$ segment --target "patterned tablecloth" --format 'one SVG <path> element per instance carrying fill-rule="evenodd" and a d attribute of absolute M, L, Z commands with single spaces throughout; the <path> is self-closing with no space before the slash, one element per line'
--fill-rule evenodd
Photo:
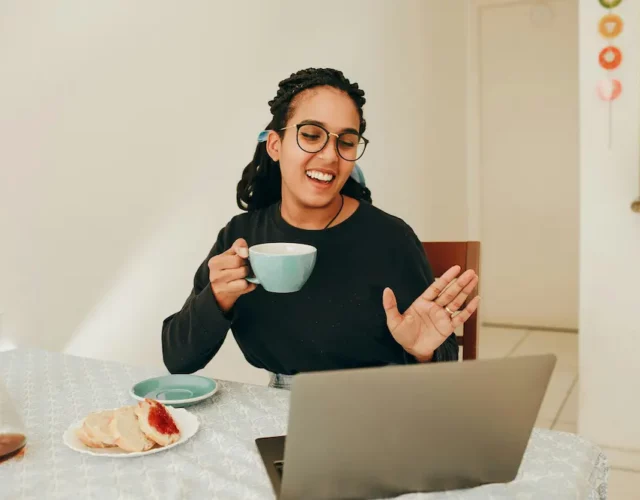
<path fill-rule="evenodd" d="M 275 498 L 254 443 L 256 437 L 282 434 L 286 432 L 289 391 L 222 381 L 220 391 L 206 402 L 189 408 L 201 421 L 200 431 L 188 442 L 171 450 L 144 457 L 125 459 L 111 459 L 80 454 L 69 449 L 62 443 L 62 434 L 69 425 L 94 410 L 112 408 L 134 403 L 128 392 L 133 383 L 159 373 L 117 364 L 41 351 L 20 349 L 0 353 L 0 378 L 5 382 L 27 429 L 28 441 L 24 454 L 0 464 L 0 499 L 193 499 L 208 498 L 226 500 Z M 517 479 L 511 483 L 442 493 L 404 495 L 402 500 L 473 499 L 605 499 L 608 464 L 600 450 L 582 438 L 571 434 L 536 429 L 533 433 Z"/>

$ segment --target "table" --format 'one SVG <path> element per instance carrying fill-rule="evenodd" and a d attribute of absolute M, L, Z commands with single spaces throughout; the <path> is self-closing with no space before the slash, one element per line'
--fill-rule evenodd
<path fill-rule="evenodd" d="M 254 443 L 256 437 L 286 433 L 289 392 L 279 389 L 222 381 L 219 392 L 209 400 L 189 408 L 201 421 L 200 431 L 189 442 L 170 450 L 145 457 L 126 459 L 94 457 L 72 451 L 63 444 L 62 435 L 68 426 L 92 411 L 117 407 L 134 403 L 128 392 L 133 383 L 145 378 L 158 375 L 158 371 L 37 350 L 19 349 L 0 353 L 0 376 L 7 386 L 27 429 L 28 441 L 24 454 L 0 464 L 0 498 L 5 499 L 177 499 L 206 498 L 226 500 L 274 499 L 271 486 Z M 608 463 L 599 449 L 581 437 L 566 433 L 534 429 L 517 479 L 509 484 L 486 485 L 478 488 L 440 493 L 403 495 L 401 500 L 532 499 L 579 499 L 601 500 L 607 497 Z"/>

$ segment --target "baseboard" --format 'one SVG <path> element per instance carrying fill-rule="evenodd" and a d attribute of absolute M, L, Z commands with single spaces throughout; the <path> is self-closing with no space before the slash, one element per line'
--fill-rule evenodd
<path fill-rule="evenodd" d="M 610 467 L 612 468 L 631 471 L 640 473 L 640 450 L 611 448 L 606 446 L 598 445 L 606 456 Z"/>
<path fill-rule="evenodd" d="M 560 327 L 546 326 L 539 326 L 518 324 L 486 322 L 482 322 L 481 325 L 487 327 L 495 328 L 512 329 L 532 331 L 541 331 L 561 333 L 578 334 L 578 329 Z"/>

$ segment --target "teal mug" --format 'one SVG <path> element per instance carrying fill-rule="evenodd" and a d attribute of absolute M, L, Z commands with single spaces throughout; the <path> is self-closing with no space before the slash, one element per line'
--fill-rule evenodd
<path fill-rule="evenodd" d="M 268 292 L 277 293 L 290 293 L 300 291 L 309 278 L 316 263 L 317 249 L 313 246 L 295 243 L 267 243 L 253 246 L 249 248 L 249 260 L 255 277 L 246 278 L 249 282 L 260 285 Z"/>

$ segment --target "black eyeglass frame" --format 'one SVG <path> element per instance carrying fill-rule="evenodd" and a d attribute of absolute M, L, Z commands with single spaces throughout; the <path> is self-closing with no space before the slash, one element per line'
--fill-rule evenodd
<path fill-rule="evenodd" d="M 337 134 L 330 132 L 324 127 L 316 123 L 310 122 L 303 122 L 278 129 L 282 131 L 292 128 L 296 128 L 296 141 L 299 148 L 305 152 L 312 154 L 318 153 L 324 149 L 329 141 L 331 136 L 335 136 L 336 140 L 335 145 L 337 154 L 343 159 L 347 161 L 356 161 L 363 157 L 369 143 L 368 139 L 361 135 L 353 132 L 344 132 L 340 134 Z M 309 151 L 300 146 L 299 135 L 300 128 L 304 126 L 314 126 L 319 128 L 326 133 L 326 142 L 316 151 Z M 357 158 L 353 159 L 346 158 L 341 154 L 338 146 L 338 142 L 342 136 L 347 135 L 357 135 L 360 140 L 364 141 L 364 146 L 361 154 Z"/>

